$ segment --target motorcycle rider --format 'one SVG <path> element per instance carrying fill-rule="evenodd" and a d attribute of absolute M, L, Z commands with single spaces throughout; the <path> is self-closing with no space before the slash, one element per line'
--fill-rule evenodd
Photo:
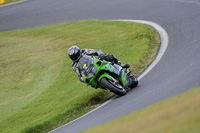
<path fill-rule="evenodd" d="M 70 58 L 73 62 L 72 63 L 72 67 L 74 71 L 75 71 L 78 76 L 80 81 L 83 82 L 84 82 L 79 69 L 78 62 L 80 58 L 84 55 L 95 56 L 100 56 L 98 57 L 102 60 L 105 60 L 119 65 L 124 68 L 128 68 L 130 67 L 130 63 L 121 63 L 114 55 L 108 54 L 104 54 L 102 50 L 98 49 L 99 50 L 89 49 L 81 49 L 81 50 L 75 45 L 71 47 L 70 47 L 68 51 L 68 54 Z"/>

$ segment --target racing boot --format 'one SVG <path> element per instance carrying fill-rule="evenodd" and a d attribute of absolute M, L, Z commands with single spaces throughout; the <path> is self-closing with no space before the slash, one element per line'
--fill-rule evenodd
<path fill-rule="evenodd" d="M 129 68 L 130 67 L 130 63 L 121 63 L 120 61 L 120 66 L 124 68 Z"/>

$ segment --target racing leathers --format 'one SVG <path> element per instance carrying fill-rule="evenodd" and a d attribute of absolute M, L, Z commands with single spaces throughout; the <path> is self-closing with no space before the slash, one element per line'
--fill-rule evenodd
<path fill-rule="evenodd" d="M 114 55 L 108 54 L 104 54 L 102 50 L 98 49 L 99 50 L 89 49 L 82 49 L 80 52 L 82 57 L 84 55 L 95 56 L 99 56 L 101 60 L 102 59 L 105 59 L 103 60 L 109 61 L 113 63 L 117 64 L 125 68 L 128 68 L 130 65 L 130 63 L 121 63 Z M 78 61 L 73 61 L 72 63 L 72 67 L 74 71 L 75 71 L 78 76 L 80 81 L 83 82 L 84 82 L 83 78 L 82 78 L 80 70 L 79 71 Z"/>

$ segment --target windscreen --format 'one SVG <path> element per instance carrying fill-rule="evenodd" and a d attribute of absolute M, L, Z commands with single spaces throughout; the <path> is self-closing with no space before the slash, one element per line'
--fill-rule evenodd
<path fill-rule="evenodd" d="M 81 57 L 78 63 L 79 65 L 79 67 L 81 71 L 81 75 L 83 76 L 87 76 L 89 73 L 93 65 L 93 58 L 90 56 L 85 55 Z"/>

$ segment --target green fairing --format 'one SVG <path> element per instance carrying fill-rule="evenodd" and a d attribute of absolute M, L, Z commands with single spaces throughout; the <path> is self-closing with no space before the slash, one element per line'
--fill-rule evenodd
<path fill-rule="evenodd" d="M 104 60 L 100 60 L 100 58 L 96 56 L 91 57 L 93 56 L 84 55 L 79 59 L 78 63 L 80 70 L 82 76 L 84 81 L 87 85 L 90 85 L 95 88 L 101 88 L 109 91 L 121 96 L 125 95 L 127 90 L 128 90 L 137 86 L 138 85 L 138 81 L 137 78 L 132 75 L 130 70 L 125 69 L 120 66 L 116 64 L 111 64 L 113 63 Z"/>
<path fill-rule="evenodd" d="M 108 79 L 112 80 L 112 77 L 107 73 L 105 73 L 99 77 L 99 84 L 101 80 L 104 76 L 105 77 Z"/>
<path fill-rule="evenodd" d="M 83 76 L 83 79 L 86 84 L 91 85 L 102 88 L 104 88 L 102 84 L 101 86 L 101 82 L 100 82 L 103 77 L 107 78 L 108 79 L 112 80 L 113 77 L 109 74 L 113 73 L 114 69 L 115 69 L 111 63 L 112 62 L 110 62 L 103 60 L 103 61 L 99 59 L 97 58 L 99 57 L 93 56 L 93 65 L 96 66 L 97 70 L 93 77 L 91 79 L 86 76 Z M 126 82 L 126 76 L 127 76 L 124 69 L 122 69 L 122 74 L 120 78 L 120 76 L 118 77 L 120 82 L 121 82 L 123 87 L 125 86 Z"/>
<path fill-rule="evenodd" d="M 122 71 L 122 78 L 121 76 L 122 79 L 126 79 L 127 73 L 126 75 L 124 68 Z M 123 87 L 125 87 L 126 81 L 127 80 L 121 80 Z"/>

